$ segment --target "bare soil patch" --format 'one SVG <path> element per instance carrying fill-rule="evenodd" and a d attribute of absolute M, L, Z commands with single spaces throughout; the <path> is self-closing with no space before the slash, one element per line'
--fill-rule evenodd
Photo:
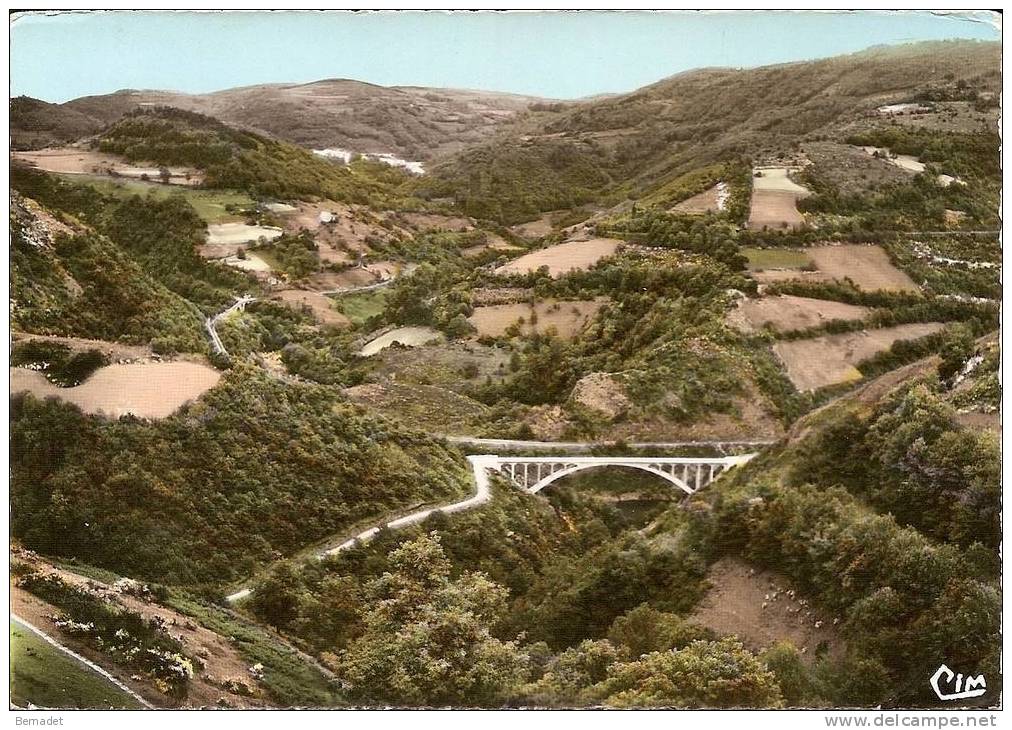
<path fill-rule="evenodd" d="M 41 372 L 20 368 L 9 368 L 11 394 L 27 391 L 39 398 L 55 397 L 75 405 L 90 414 L 101 414 L 114 419 L 129 414 L 142 418 L 166 418 L 184 404 L 195 399 L 217 384 L 221 376 L 218 371 L 208 366 L 191 362 L 178 361 L 114 364 L 98 369 L 84 384 L 71 388 L 61 388 L 49 382 Z"/>
<path fill-rule="evenodd" d="M 623 242 L 617 239 L 599 238 L 585 241 L 575 241 L 559 244 L 529 253 L 496 269 L 496 274 L 521 274 L 537 270 L 542 266 L 547 266 L 551 276 L 558 277 L 570 271 L 588 269 L 600 260 L 615 253 Z"/>
<path fill-rule="evenodd" d="M 489 250 L 496 251 L 520 251 L 520 247 L 513 245 L 509 243 L 499 235 L 491 233 L 486 233 L 486 241 L 480 244 L 462 249 L 461 254 L 468 258 L 477 256 Z"/>
<path fill-rule="evenodd" d="M 607 300 L 602 297 L 587 301 L 562 301 L 550 299 L 537 302 L 533 307 L 528 303 L 501 304 L 476 308 L 468 319 L 476 328 L 479 336 L 488 336 L 497 337 L 505 335 L 510 326 L 523 320 L 520 330 L 524 333 L 541 332 L 554 328 L 560 338 L 568 340 L 573 338 L 583 330 Z"/>
<path fill-rule="evenodd" d="M 546 213 L 536 220 L 527 222 L 513 226 L 511 230 L 518 235 L 528 239 L 535 239 L 543 237 L 552 232 L 553 228 L 552 217 L 554 213 Z"/>
<path fill-rule="evenodd" d="M 789 176 L 792 172 L 796 172 L 798 168 L 788 167 L 758 167 L 753 174 L 753 187 L 754 191 L 773 192 L 788 192 L 803 196 L 810 194 L 809 190 L 793 181 Z"/>
<path fill-rule="evenodd" d="M 149 346 L 137 345 L 129 345 L 101 340 L 35 334 L 14 332 L 12 338 L 15 344 L 23 342 L 40 341 L 62 344 L 70 348 L 72 352 L 77 353 L 92 350 L 98 350 L 111 361 L 149 359 L 153 354 Z"/>
<path fill-rule="evenodd" d="M 678 203 L 669 209 L 668 212 L 693 215 L 699 215 L 711 212 L 718 212 L 722 210 L 728 194 L 726 183 L 718 183 L 704 192 L 700 193 Z"/>
<path fill-rule="evenodd" d="M 764 190 L 755 190 L 752 195 L 748 223 L 748 227 L 753 230 L 774 229 L 787 229 L 797 227 L 804 223 L 804 218 L 795 205 L 799 195 L 791 192 Z"/>
<path fill-rule="evenodd" d="M 769 325 L 778 331 L 787 331 L 815 327 L 832 320 L 846 320 L 863 319 L 871 313 L 868 308 L 838 302 L 785 295 L 756 299 L 743 299 L 739 301 L 738 306 L 727 315 L 727 323 L 746 334 L 756 332 Z"/>
<path fill-rule="evenodd" d="M 53 173 L 76 174 L 95 174 L 112 177 L 122 177 L 148 180 L 152 182 L 162 182 L 161 168 L 134 165 L 119 157 L 91 150 L 72 147 L 10 152 L 12 157 L 38 169 Z M 203 174 L 196 169 L 181 167 L 169 167 L 168 183 L 176 185 L 197 185 L 203 182 Z"/>
<path fill-rule="evenodd" d="M 809 599 L 799 594 L 783 576 L 754 568 L 737 558 L 723 558 L 711 566 L 707 579 L 712 587 L 689 619 L 720 634 L 735 634 L 750 650 L 761 651 L 781 641 L 791 642 L 801 653 L 803 662 L 813 665 L 817 657 L 824 655 L 835 660 L 843 655 L 845 645 L 837 630 L 838 618 L 814 607 Z"/>
<path fill-rule="evenodd" d="M 334 301 L 324 295 L 315 292 L 293 289 L 279 292 L 271 298 L 283 303 L 292 308 L 298 310 L 308 308 L 314 317 L 320 324 L 336 326 L 350 326 L 351 322 L 347 317 L 334 308 Z"/>
<path fill-rule="evenodd" d="M 443 335 L 438 331 L 428 327 L 401 327 L 385 333 L 371 340 L 363 346 L 358 355 L 364 357 L 369 357 L 396 343 L 406 347 L 416 347 L 434 340 L 442 339 Z"/>
<path fill-rule="evenodd" d="M 780 167 L 765 167 L 754 170 L 752 182 L 753 186 L 748 227 L 753 230 L 770 229 L 785 229 L 797 227 L 804 223 L 804 218 L 795 205 L 797 200 L 810 194 L 809 190 L 791 180 L 789 175 L 796 168 Z"/>
<path fill-rule="evenodd" d="M 807 391 L 838 383 L 860 379 L 862 375 L 856 366 L 859 362 L 887 349 L 896 341 L 917 339 L 939 331 L 945 326 L 940 323 L 915 323 L 891 327 L 818 337 L 811 339 L 779 342 L 774 345 L 774 351 L 786 367 L 788 376 L 799 391 Z"/>
<path fill-rule="evenodd" d="M 591 373 L 578 381 L 571 392 L 570 398 L 577 404 L 594 411 L 601 413 L 605 418 L 612 420 L 626 412 L 630 403 L 622 384 L 611 373 Z"/>
<path fill-rule="evenodd" d="M 848 245 L 814 247 L 807 250 L 819 271 L 834 279 L 841 280 L 849 278 L 859 287 L 867 291 L 882 290 L 919 292 L 917 286 L 908 275 L 893 265 L 884 249 L 873 245 L 848 244 Z"/>

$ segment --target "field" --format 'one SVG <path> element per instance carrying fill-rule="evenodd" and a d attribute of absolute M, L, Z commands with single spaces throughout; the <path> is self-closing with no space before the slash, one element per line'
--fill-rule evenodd
<path fill-rule="evenodd" d="M 108 709 L 112 708 L 141 709 L 141 705 L 134 698 L 75 658 L 47 642 L 23 626 L 10 620 L 10 698 L 12 703 L 20 707 L 26 707 L 30 704 L 40 707 L 74 709 Z"/>
<path fill-rule="evenodd" d="M 753 175 L 753 190 L 748 225 L 752 229 L 782 229 L 800 226 L 805 220 L 796 207 L 796 199 L 808 195 L 809 191 L 791 180 L 788 176 L 792 169 L 781 167 L 773 168 L 758 168 Z"/>
<path fill-rule="evenodd" d="M 857 244 L 819 246 L 797 251 L 782 249 L 744 249 L 743 253 L 749 258 L 749 267 L 752 277 L 761 284 L 787 280 L 798 280 L 816 282 L 850 279 L 857 286 L 866 291 L 889 291 L 918 292 L 919 288 L 907 274 L 893 265 L 884 249 L 878 246 Z M 811 266 L 817 270 L 802 270 L 801 266 Z"/>
<path fill-rule="evenodd" d="M 309 288 L 319 292 L 338 291 L 373 285 L 392 278 L 400 272 L 400 266 L 394 262 L 380 261 L 361 267 L 348 268 L 338 272 L 332 271 L 325 271 L 314 274 L 307 278 L 306 284 Z"/>
<path fill-rule="evenodd" d="M 812 263 L 811 257 L 802 249 L 754 248 L 742 248 L 741 252 L 748 260 L 748 270 L 753 271 L 760 271 L 768 269 L 793 269 L 802 268 Z"/>
<path fill-rule="evenodd" d="M 156 167 L 141 167 L 130 164 L 121 158 L 92 150 L 77 148 L 51 148 L 26 152 L 12 152 L 12 157 L 38 169 L 49 172 L 78 175 L 83 174 L 95 174 L 155 181 L 160 181 L 160 169 Z M 169 167 L 169 183 L 175 185 L 196 185 L 201 183 L 203 178 L 201 173 L 195 169 L 179 167 Z"/>
<path fill-rule="evenodd" d="M 782 641 L 788 641 L 798 649 L 805 664 L 812 665 L 824 654 L 835 660 L 843 654 L 843 643 L 830 616 L 812 607 L 806 599 L 795 592 L 784 578 L 768 571 L 753 569 L 737 558 L 723 558 L 712 566 L 706 578 L 712 587 L 689 619 L 720 634 L 736 634 L 748 648 L 758 652 Z"/>
<path fill-rule="evenodd" d="M 547 213 L 535 220 L 515 225 L 510 229 L 516 234 L 528 239 L 536 239 L 547 235 L 552 232 L 553 227 L 552 218 L 554 213 Z"/>
<path fill-rule="evenodd" d="M 550 275 L 557 278 L 570 271 L 588 269 L 600 260 L 615 253 L 622 242 L 616 239 L 598 238 L 585 241 L 575 241 L 559 244 L 535 251 L 520 257 L 496 269 L 496 274 L 522 274 L 535 271 L 542 266 L 547 266 Z"/>
<path fill-rule="evenodd" d="M 835 279 L 842 280 L 848 277 L 859 287 L 867 291 L 881 290 L 918 292 L 918 288 L 908 275 L 893 265 L 885 251 L 878 246 L 858 245 L 823 246 L 807 249 L 818 270 Z"/>
<path fill-rule="evenodd" d="M 402 327 L 390 331 L 366 343 L 358 354 L 363 357 L 369 357 L 375 355 L 383 349 L 396 343 L 409 347 L 413 347 L 425 344 L 435 339 L 441 339 L 442 335 L 436 330 L 426 327 Z"/>
<path fill-rule="evenodd" d="M 272 298 L 277 300 L 296 310 L 307 308 L 311 311 L 314 317 L 321 325 L 346 326 L 351 323 L 350 319 L 334 308 L 334 301 L 324 295 L 314 292 L 293 289 L 279 292 Z"/>
<path fill-rule="evenodd" d="M 496 234 L 488 233 L 486 242 L 481 244 L 462 249 L 461 252 L 465 257 L 472 257 L 477 256 L 489 250 L 500 251 L 518 251 L 520 248 L 509 243 L 504 239 Z"/>
<path fill-rule="evenodd" d="M 708 212 L 717 212 L 723 210 L 729 194 L 726 183 L 718 183 L 709 189 L 680 202 L 669 209 L 671 213 L 691 214 L 704 214 Z"/>
<path fill-rule="evenodd" d="M 120 364 L 114 364 L 98 369 L 84 384 L 71 388 L 61 388 L 49 382 L 41 372 L 20 368 L 9 368 L 11 394 L 27 391 L 39 398 L 56 397 L 77 406 L 87 413 L 116 418 L 129 414 L 142 418 L 166 418 L 185 403 L 195 399 L 218 383 L 221 376 L 218 370 L 188 361 Z"/>
<path fill-rule="evenodd" d="M 784 364 L 789 378 L 799 391 L 808 391 L 835 384 L 859 379 L 863 376 L 855 366 L 862 361 L 888 348 L 896 341 L 917 339 L 941 330 L 944 325 L 937 323 L 917 323 L 851 333 L 824 336 L 811 339 L 779 342 L 774 345 L 774 351 Z"/>
<path fill-rule="evenodd" d="M 266 240 L 273 240 L 281 236 L 283 232 L 280 228 L 251 225 L 236 222 L 232 223 L 212 224 L 208 226 L 207 244 L 212 245 L 223 245 L 242 244 L 256 242 L 262 238 Z"/>
<path fill-rule="evenodd" d="M 802 196 L 808 195 L 810 191 L 790 179 L 789 174 L 795 171 L 795 168 L 780 167 L 756 168 L 753 177 L 753 190 L 765 192 L 787 192 Z"/>
<path fill-rule="evenodd" d="M 844 320 L 863 319 L 871 312 L 867 308 L 838 302 L 785 295 L 754 299 L 742 299 L 736 308 L 727 315 L 727 322 L 744 333 L 754 333 L 768 325 L 780 332 L 815 327 L 832 320 Z"/>
<path fill-rule="evenodd" d="M 385 289 L 376 290 L 341 296 L 337 301 L 336 309 L 340 312 L 352 323 L 357 325 L 384 311 L 387 293 Z"/>
<path fill-rule="evenodd" d="M 524 323 L 519 329 L 527 334 L 536 331 L 543 332 L 553 327 L 562 339 L 572 339 L 583 330 L 604 303 L 605 299 L 599 298 L 591 301 L 566 301 L 548 300 L 540 301 L 532 307 L 529 303 L 503 304 L 476 308 L 468 320 L 476 327 L 479 336 L 499 337 L 505 335 L 507 329 L 522 318 Z M 536 314 L 536 323 L 532 325 L 532 319 Z"/>
<path fill-rule="evenodd" d="M 797 227 L 804 223 L 804 218 L 797 208 L 796 203 L 798 196 L 793 193 L 762 190 L 753 192 L 748 223 L 748 227 L 753 230 L 774 229 L 784 229 Z"/>
<path fill-rule="evenodd" d="M 88 175 L 59 175 L 63 180 L 77 184 L 85 183 L 95 188 L 104 194 L 124 197 L 132 195 L 153 195 L 158 198 L 163 198 L 173 195 L 183 195 L 203 220 L 209 224 L 240 221 L 242 217 L 228 211 L 227 208 L 243 209 L 252 207 L 256 202 L 246 194 L 227 190 L 212 190 L 175 186 L 169 186 L 137 180 L 114 179 L 106 176 Z"/>
<path fill-rule="evenodd" d="M 255 272 L 269 272 L 278 267 L 265 254 L 259 253 L 247 252 L 244 258 L 240 258 L 235 255 L 226 256 L 223 261 L 226 265 L 246 271 Z"/>

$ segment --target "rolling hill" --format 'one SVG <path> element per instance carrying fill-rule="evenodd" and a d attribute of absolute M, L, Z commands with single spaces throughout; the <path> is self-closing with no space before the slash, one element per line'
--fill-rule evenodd
<path fill-rule="evenodd" d="M 222 121 L 308 147 L 317 148 L 338 147 L 360 152 L 388 152 L 411 160 L 429 160 L 486 139 L 496 127 L 539 100 L 530 97 L 489 92 L 413 87 L 386 87 L 344 79 L 331 79 L 305 84 L 265 84 L 195 95 L 167 91 L 123 90 L 111 94 L 83 97 L 58 105 L 23 97 L 11 102 L 12 134 L 15 148 L 32 148 L 92 135 L 135 109 L 154 106 L 169 106 L 212 116 Z"/>
<path fill-rule="evenodd" d="M 870 49 L 853 55 L 744 70 L 728 69 L 700 69 L 679 74 L 628 94 L 562 105 L 543 105 L 500 130 L 493 139 L 464 150 L 433 169 L 433 189 L 441 195 L 452 195 L 473 215 L 485 215 L 512 222 L 533 218 L 536 214 L 590 202 L 615 203 L 627 197 L 637 197 L 685 172 L 719 161 L 740 158 L 757 159 L 799 149 L 799 145 L 876 115 L 880 105 L 924 99 L 970 102 L 993 95 L 1000 87 L 1000 47 L 994 43 L 936 42 Z"/>

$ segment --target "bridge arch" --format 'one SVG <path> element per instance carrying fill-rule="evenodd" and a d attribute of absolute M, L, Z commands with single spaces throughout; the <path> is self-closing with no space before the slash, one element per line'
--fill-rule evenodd
<path fill-rule="evenodd" d="M 532 494 L 536 494 L 554 482 L 565 477 L 585 470 L 609 467 L 631 468 L 649 473 L 657 476 L 672 484 L 690 496 L 695 492 L 681 479 L 672 474 L 663 471 L 650 464 L 621 462 L 611 463 L 591 463 L 575 464 L 553 473 L 545 477 L 525 490 Z"/>

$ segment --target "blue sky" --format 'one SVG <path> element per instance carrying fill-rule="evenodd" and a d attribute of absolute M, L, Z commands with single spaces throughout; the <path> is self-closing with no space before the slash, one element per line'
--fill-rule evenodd
<path fill-rule="evenodd" d="M 80 11 L 52 15 L 26 14 L 11 25 L 11 92 L 55 102 L 128 88 L 202 92 L 267 82 L 304 82 L 327 78 L 350 78 L 385 85 L 412 85 L 496 90 L 559 98 L 628 91 L 687 69 L 708 66 L 746 67 L 850 53 L 877 44 L 953 38 L 1000 40 L 993 15 L 949 17 L 925 12 L 673 12 L 443 13 L 243 12 L 221 13 L 92 12 Z"/>

